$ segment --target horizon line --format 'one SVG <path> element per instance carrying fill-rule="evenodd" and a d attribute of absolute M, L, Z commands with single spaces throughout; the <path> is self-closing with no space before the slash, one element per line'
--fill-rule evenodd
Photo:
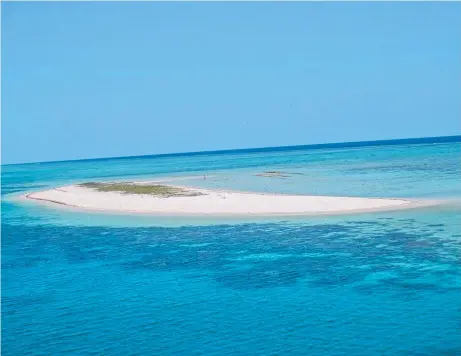
<path fill-rule="evenodd" d="M 188 152 L 167 153 L 155 154 L 103 157 L 62 160 L 43 161 L 1 164 L 1 166 L 56 163 L 70 162 L 91 161 L 117 159 L 166 157 L 183 156 L 191 156 L 212 154 L 238 153 L 243 151 L 248 152 L 263 152 L 280 151 L 294 149 L 310 149 L 358 147 L 363 146 L 375 146 L 399 144 L 407 143 L 411 144 L 440 143 L 461 142 L 461 135 L 451 135 L 447 136 L 415 137 L 409 138 L 387 139 L 367 141 L 355 141 L 335 142 L 299 145 L 277 146 L 258 147 L 248 148 L 241 148 L 217 150 L 194 151 Z"/>

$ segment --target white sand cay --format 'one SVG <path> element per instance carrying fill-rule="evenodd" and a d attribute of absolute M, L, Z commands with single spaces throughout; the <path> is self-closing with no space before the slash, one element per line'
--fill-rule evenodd
<path fill-rule="evenodd" d="M 365 198 L 268 194 L 213 190 L 181 187 L 191 193 L 200 193 L 204 195 L 160 197 L 148 194 L 129 194 L 117 192 L 101 192 L 90 188 L 74 185 L 28 194 L 25 198 L 90 210 L 112 212 L 141 213 L 159 215 L 199 215 L 203 216 L 222 215 L 305 215 L 328 214 L 344 214 L 358 212 L 405 209 L 432 205 L 433 203 L 412 200 L 381 198 Z"/>

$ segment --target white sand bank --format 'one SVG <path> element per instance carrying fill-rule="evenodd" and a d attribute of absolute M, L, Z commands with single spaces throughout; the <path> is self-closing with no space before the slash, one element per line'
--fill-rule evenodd
<path fill-rule="evenodd" d="M 205 194 L 196 196 L 167 197 L 167 198 L 150 195 L 138 194 L 124 194 L 116 192 L 100 192 L 89 188 L 73 185 L 40 192 L 30 193 L 25 198 L 90 210 L 114 212 L 141 213 L 159 215 L 242 215 L 304 215 L 327 214 L 344 214 L 348 213 L 412 208 L 433 205 L 433 203 L 412 200 L 381 198 L 367 198 L 291 195 L 267 194 L 187 188 L 190 191 Z"/>

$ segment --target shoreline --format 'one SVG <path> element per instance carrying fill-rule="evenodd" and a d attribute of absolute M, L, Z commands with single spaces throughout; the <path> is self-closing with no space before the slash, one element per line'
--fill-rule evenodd
<path fill-rule="evenodd" d="M 290 216 L 346 215 L 423 208 L 440 204 L 440 202 L 435 200 L 388 198 L 369 198 L 307 195 L 294 195 L 274 193 L 247 192 L 228 190 L 216 190 L 172 185 L 168 187 L 186 189 L 190 192 L 202 193 L 196 196 L 162 197 L 145 194 L 128 194 L 117 192 L 100 192 L 93 189 L 74 185 L 23 194 L 20 198 L 55 207 L 90 212 L 152 215 L 156 216 L 229 217 L 256 216 L 254 217 Z"/>

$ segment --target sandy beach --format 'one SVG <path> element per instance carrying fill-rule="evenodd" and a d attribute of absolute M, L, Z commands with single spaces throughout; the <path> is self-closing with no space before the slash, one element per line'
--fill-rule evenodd
<path fill-rule="evenodd" d="M 328 214 L 345 214 L 359 212 L 394 210 L 426 206 L 431 204 L 427 202 L 405 199 L 375 198 L 343 197 L 270 194 L 202 189 L 187 187 L 179 187 L 200 195 L 163 197 L 146 194 L 129 194 L 117 192 L 102 192 L 89 188 L 76 185 L 72 185 L 28 194 L 24 198 L 45 202 L 51 204 L 96 211 L 136 213 L 159 215 L 199 215 L 203 216 L 224 215 L 305 215 Z"/>

